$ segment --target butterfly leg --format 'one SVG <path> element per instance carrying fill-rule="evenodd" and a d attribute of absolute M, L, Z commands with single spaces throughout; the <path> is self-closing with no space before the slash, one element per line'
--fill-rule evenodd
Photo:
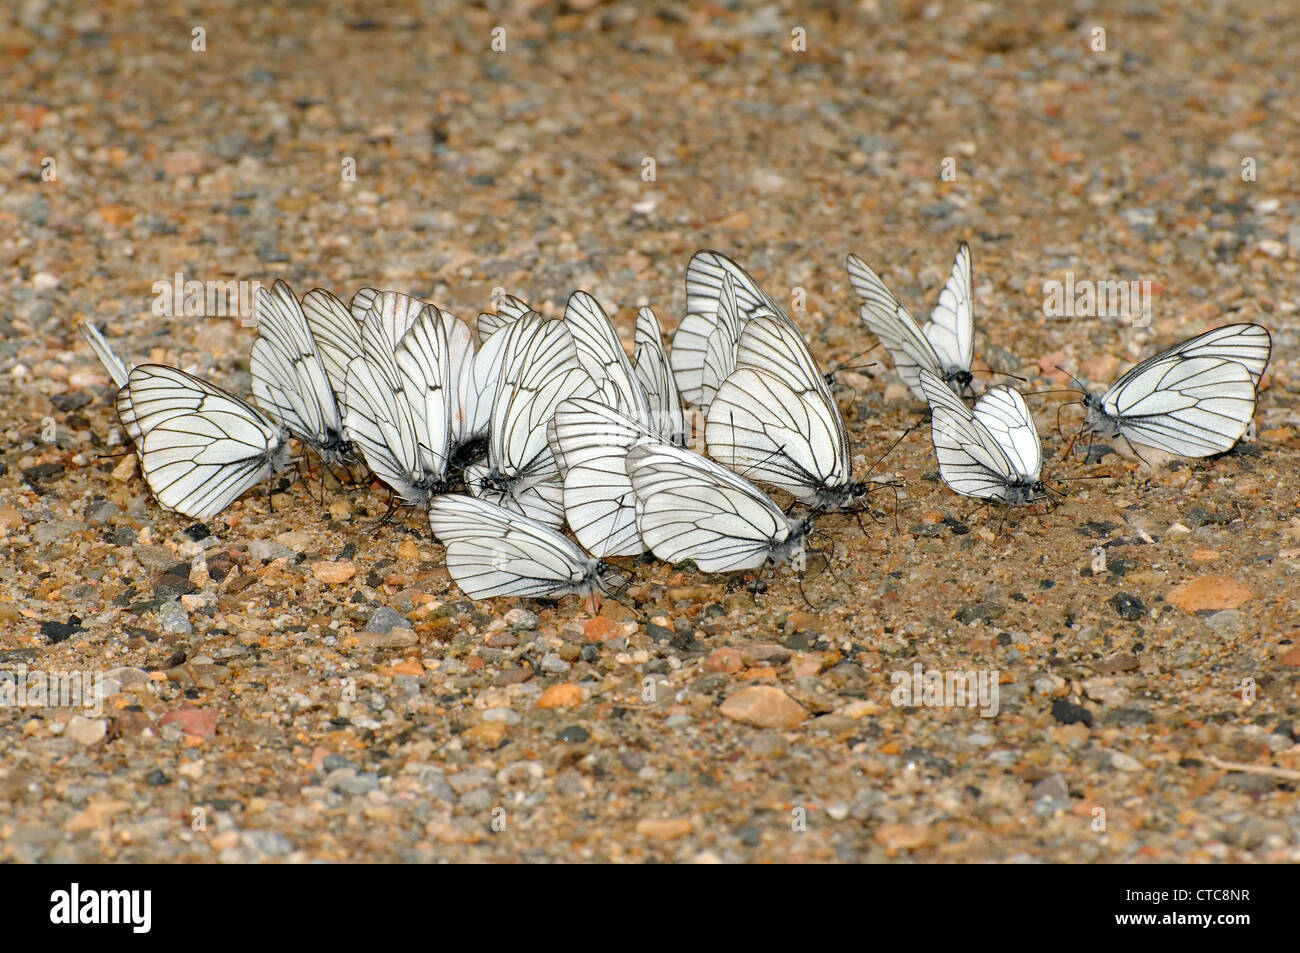
<path fill-rule="evenodd" d="M 1126 444 L 1137 459 L 1141 461 L 1150 471 L 1155 469 L 1151 463 L 1138 451 L 1136 447 L 1126 435 L 1121 434 L 1124 438 Z"/>

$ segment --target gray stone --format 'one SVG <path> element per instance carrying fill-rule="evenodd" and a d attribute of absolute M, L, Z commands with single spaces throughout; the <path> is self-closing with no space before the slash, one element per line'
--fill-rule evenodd
<path fill-rule="evenodd" d="M 265 830 L 246 830 L 240 833 L 240 841 L 242 846 L 251 859 L 256 859 L 282 856 L 294 851 L 294 844 L 290 839 L 281 833 Z"/>
<path fill-rule="evenodd" d="M 466 811 L 473 812 L 486 811 L 493 803 L 493 794 L 485 788 L 476 788 L 462 795 L 459 802 L 460 807 Z"/>
<path fill-rule="evenodd" d="M 35 524 L 31 529 L 33 541 L 37 544 L 42 546 L 57 542 L 64 541 L 73 534 L 84 528 L 82 524 L 63 521 L 48 521 Z"/>
<path fill-rule="evenodd" d="M 459 795 L 476 788 L 490 785 L 493 781 L 493 774 L 486 769 L 474 767 L 458 772 L 447 779 L 450 785 Z"/>
<path fill-rule="evenodd" d="M 1030 793 L 1030 800 L 1036 802 L 1042 799 L 1047 798 L 1059 801 L 1067 801 L 1069 796 L 1068 786 L 1063 776 L 1057 772 L 1045 777 L 1034 785 Z"/>
<path fill-rule="evenodd" d="M 393 687 L 399 695 L 406 697 L 412 697 L 420 694 L 420 683 L 417 677 L 409 675 L 396 675 L 393 680 Z"/>
<path fill-rule="evenodd" d="M 1216 612 L 1206 618 L 1206 624 L 1217 633 L 1231 633 L 1239 630 L 1244 618 L 1243 614 L 1237 609 L 1228 609 Z"/>
<path fill-rule="evenodd" d="M 64 731 L 64 735 L 82 745 L 89 745 L 94 744 L 104 739 L 107 733 L 107 722 L 103 719 L 91 719 L 77 714 L 69 720 Z"/>
<path fill-rule="evenodd" d="M 543 672 L 550 673 L 560 673 L 568 671 L 571 667 L 570 663 L 566 662 L 558 655 L 554 653 L 547 653 L 541 661 L 540 667 Z"/>
<path fill-rule="evenodd" d="M 338 792 L 354 796 L 363 795 L 380 788 L 378 774 L 365 772 L 358 774 L 353 768 L 343 768 L 330 773 L 325 780 L 329 787 Z"/>
<path fill-rule="evenodd" d="M 136 545 L 133 550 L 135 558 L 147 569 L 151 571 L 160 571 L 168 569 L 180 561 L 175 552 L 168 547 L 160 545 Z"/>
<path fill-rule="evenodd" d="M 1006 348 L 999 346 L 985 348 L 984 357 L 989 369 L 996 373 L 1003 374 L 1014 374 L 1021 368 L 1021 361 Z"/>
<path fill-rule="evenodd" d="M 1143 765 L 1135 758 L 1123 752 L 1111 752 L 1109 760 L 1111 766 L 1117 770 L 1124 772 L 1136 772 L 1143 770 Z"/>
<path fill-rule="evenodd" d="M 150 678 L 148 673 L 140 669 L 129 667 L 121 667 L 105 672 L 105 691 L 110 694 L 144 687 L 150 683 Z"/>
<path fill-rule="evenodd" d="M 383 606 L 374 611 L 367 622 L 366 630 L 371 632 L 388 633 L 394 628 L 410 628 L 411 622 L 406 616 L 387 606 Z"/>
<path fill-rule="evenodd" d="M 249 542 L 247 551 L 250 559 L 257 562 L 263 562 L 281 558 L 292 558 L 295 554 L 293 550 L 273 540 L 256 539 Z"/>
<path fill-rule="evenodd" d="M 438 800 L 446 802 L 455 802 L 457 796 L 455 791 L 447 781 L 443 771 L 433 768 L 425 768 L 420 774 L 420 779 L 427 793 Z"/>
<path fill-rule="evenodd" d="M 86 519 L 93 525 L 103 525 L 122 512 L 121 508 L 115 503 L 109 500 L 103 500 L 88 509 Z"/>
<path fill-rule="evenodd" d="M 506 613 L 503 620 L 515 631 L 535 628 L 540 620 L 536 613 L 520 608 L 515 608 Z"/>
<path fill-rule="evenodd" d="M 157 610 L 157 617 L 160 626 L 165 633 L 188 635 L 194 631 L 186 609 L 177 602 L 166 602 Z"/>

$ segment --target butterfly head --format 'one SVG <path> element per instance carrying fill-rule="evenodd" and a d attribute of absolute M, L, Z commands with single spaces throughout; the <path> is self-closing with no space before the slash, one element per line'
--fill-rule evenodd
<path fill-rule="evenodd" d="M 813 511 L 818 513 L 831 512 L 855 512 L 863 508 L 874 485 L 868 481 L 860 480 L 834 487 L 824 485 L 817 488 L 815 496 L 810 502 Z"/>
<path fill-rule="evenodd" d="M 479 489 L 483 491 L 494 491 L 498 493 L 508 493 L 512 488 L 514 482 L 512 478 L 495 468 L 490 468 L 475 481 Z"/>
<path fill-rule="evenodd" d="M 327 465 L 344 464 L 355 461 L 357 456 L 352 444 L 341 430 L 328 429 L 319 447 L 315 448 L 322 459 Z"/>
<path fill-rule="evenodd" d="M 1003 498 L 1008 504 L 1025 504 L 1039 502 L 1049 497 L 1048 488 L 1042 480 L 1021 479 L 1007 484 L 1004 491 Z"/>
<path fill-rule="evenodd" d="M 1080 401 L 1085 410 L 1085 417 L 1082 429 L 1082 433 L 1096 435 L 1106 438 L 1116 437 L 1119 433 L 1119 421 L 1105 410 L 1102 400 L 1102 395 L 1091 391 L 1085 391 Z"/>
<path fill-rule="evenodd" d="M 788 533 L 784 541 L 773 546 L 767 561 L 768 565 L 779 566 L 788 562 L 793 564 L 796 570 L 802 570 L 802 563 L 806 548 L 805 544 L 813 529 L 812 518 L 790 520 Z"/>
<path fill-rule="evenodd" d="M 975 396 L 973 386 L 973 374 L 969 369 L 957 368 L 949 368 L 945 374 L 945 380 L 950 386 L 954 386 L 961 397 L 972 400 Z"/>
<path fill-rule="evenodd" d="M 583 595 L 600 593 L 617 597 L 631 584 L 631 577 L 610 563 L 604 560 L 595 560 L 580 592 Z"/>

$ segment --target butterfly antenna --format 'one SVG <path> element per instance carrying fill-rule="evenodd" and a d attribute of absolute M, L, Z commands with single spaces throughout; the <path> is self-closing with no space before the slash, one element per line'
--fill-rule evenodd
<path fill-rule="evenodd" d="M 828 378 L 846 370 L 864 369 L 868 367 L 876 366 L 877 362 L 872 362 L 861 365 L 854 364 L 857 360 L 866 356 L 879 347 L 881 343 L 877 342 L 878 343 L 852 356 L 845 361 L 831 367 L 824 376 Z"/>
<path fill-rule="evenodd" d="M 1055 369 L 1067 375 L 1074 382 L 1076 386 L 1086 394 L 1089 392 L 1087 386 L 1082 381 L 1066 370 L 1058 365 L 1053 365 Z"/>
<path fill-rule="evenodd" d="M 917 422 L 906 429 L 889 447 L 886 451 L 879 456 L 867 470 L 868 474 L 874 472 L 888 455 L 894 451 L 901 442 L 920 426 L 921 422 Z"/>
<path fill-rule="evenodd" d="M 994 375 L 1017 381 L 1022 383 L 1026 383 L 1026 379 L 1017 375 L 995 371 L 990 368 L 978 368 L 972 367 L 970 372 L 975 373 Z"/>
<path fill-rule="evenodd" d="M 1059 439 L 1066 440 L 1061 425 L 1061 412 L 1067 404 L 1061 403 L 1058 407 L 1056 415 L 1056 424 L 1055 428 Z"/>

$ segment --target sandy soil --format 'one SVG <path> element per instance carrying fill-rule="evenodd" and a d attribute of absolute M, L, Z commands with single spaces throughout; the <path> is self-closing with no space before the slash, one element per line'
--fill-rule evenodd
<path fill-rule="evenodd" d="M 344 15 L 302 3 L 274 12 L 246 5 L 120 4 L 108 9 L 29 2 L 0 25 L 4 181 L 0 183 L 0 381 L 6 449 L 0 483 L 0 668 L 116 674 L 122 688 L 97 711 L 33 706 L 0 708 L 0 860 L 389 860 L 1300 861 L 1300 667 L 1297 367 L 1297 16 L 1282 0 L 1196 11 L 1158 0 L 1101 14 L 1085 4 L 837 3 L 811 15 L 786 5 L 580 3 L 361 6 Z M 1021 376 L 1028 392 L 1062 387 L 1056 364 L 1101 383 L 1155 348 L 1229 320 L 1261 321 L 1275 336 L 1253 439 L 1225 457 L 1148 470 L 1118 455 L 1061 456 L 1078 412 L 1067 393 L 1033 398 L 1060 506 L 1007 513 L 956 497 L 936 480 L 927 427 L 911 433 L 875 472 L 902 485 L 880 494 L 876 518 L 821 520 L 823 558 L 767 576 L 767 591 L 643 561 L 629 595 L 592 620 L 577 603 L 465 602 L 418 516 L 382 526 L 383 493 L 304 479 L 245 499 L 203 527 L 160 510 L 111 438 L 113 389 L 74 329 L 82 318 L 101 323 L 127 359 L 173 362 L 244 392 L 251 332 L 239 318 L 158 307 L 155 283 L 288 280 L 298 291 L 379 286 L 414 292 L 470 317 L 501 287 L 553 314 L 577 286 L 594 291 L 630 338 L 636 304 L 651 303 L 669 327 L 681 317 L 683 268 L 694 249 L 713 246 L 743 262 L 792 313 L 827 366 L 875 359 L 842 268 L 846 252 L 863 255 L 916 314 L 929 310 L 961 239 L 974 250 L 978 363 Z M 861 471 L 921 417 L 884 363 L 840 377 Z M 1044 314 L 1045 282 L 1150 281 L 1152 321 Z M 917 670 L 982 672 L 998 686 L 997 713 L 890 695 Z"/>

